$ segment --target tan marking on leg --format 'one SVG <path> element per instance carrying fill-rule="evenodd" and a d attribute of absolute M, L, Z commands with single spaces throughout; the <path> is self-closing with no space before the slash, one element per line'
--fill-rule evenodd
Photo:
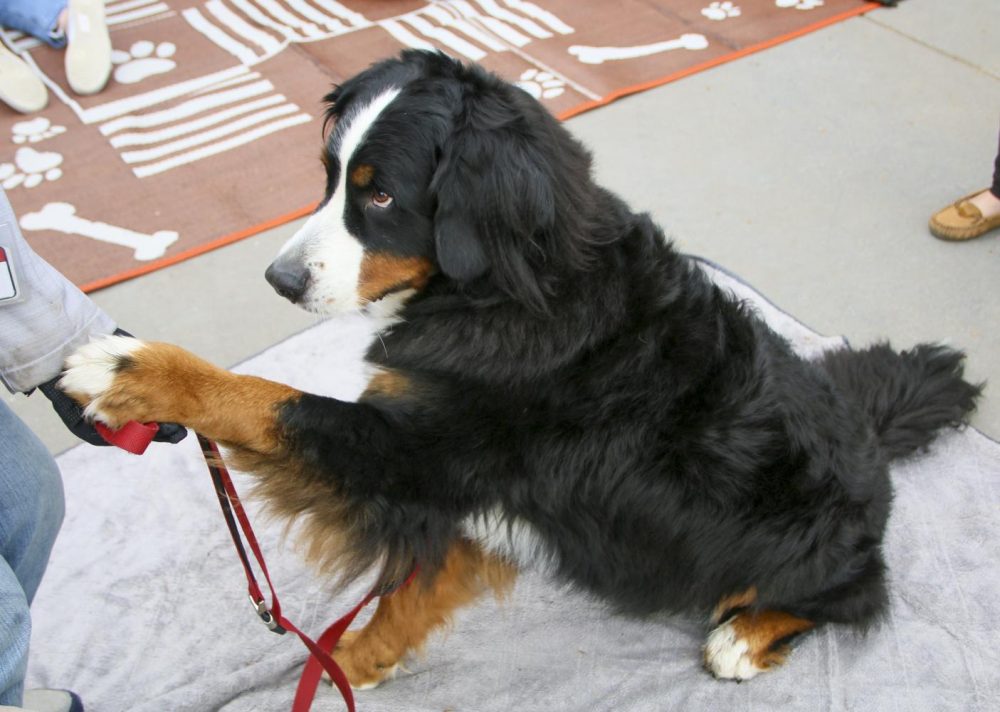
<path fill-rule="evenodd" d="M 428 259 L 421 257 L 401 257 L 379 252 L 366 252 L 362 261 L 359 279 L 358 292 L 363 302 L 376 301 L 391 292 L 407 288 L 424 289 L 433 271 L 433 265 Z"/>
<path fill-rule="evenodd" d="M 431 582 L 414 581 L 410 585 L 380 599 L 376 613 L 365 627 L 345 640 L 335 653 L 335 658 L 344 670 L 353 686 L 360 688 L 374 686 L 392 675 L 396 667 L 409 651 L 420 649 L 432 631 L 446 624 L 457 609 L 472 602 L 490 589 L 501 599 L 509 592 L 516 577 L 516 569 L 508 563 L 483 551 L 480 547 L 466 540 L 458 540 L 450 549 L 444 565 Z"/>
<path fill-rule="evenodd" d="M 780 611 L 762 611 L 754 613 L 740 613 L 733 620 L 733 627 L 738 637 L 747 641 L 750 647 L 749 654 L 754 664 L 762 669 L 781 664 L 787 655 L 788 649 L 784 644 L 775 647 L 782 640 L 809 630 L 816 626 L 814 622 Z"/>
<path fill-rule="evenodd" d="M 130 355 L 117 371 L 111 386 L 101 397 L 101 410 L 109 419 L 109 425 L 117 427 L 130 420 L 179 423 L 223 444 L 265 453 L 277 451 L 281 446 L 277 417 L 281 405 L 299 398 L 301 393 L 290 387 L 256 377 L 236 375 L 215 366 L 177 346 L 158 342 L 149 342 Z"/>
<path fill-rule="evenodd" d="M 755 603 L 757 599 L 757 591 L 756 587 L 751 587 L 742 592 L 723 597 L 720 601 L 714 608 L 710 619 L 713 624 L 717 624 L 732 611 L 749 607 Z"/>
<path fill-rule="evenodd" d="M 351 172 L 351 180 L 354 185 L 358 187 L 365 187 L 370 184 L 374 176 L 374 170 L 373 166 L 366 164 L 360 164 Z"/>

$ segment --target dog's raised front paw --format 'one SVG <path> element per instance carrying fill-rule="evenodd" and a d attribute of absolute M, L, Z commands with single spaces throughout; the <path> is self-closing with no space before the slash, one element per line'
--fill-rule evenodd
<path fill-rule="evenodd" d="M 120 374 L 134 363 L 134 354 L 144 347 L 144 341 L 130 337 L 109 335 L 95 338 L 67 358 L 64 372 L 58 384 L 60 388 L 84 407 L 84 413 L 88 420 L 98 420 L 112 427 L 118 427 L 132 418 L 122 411 L 120 404 L 122 395 L 120 385 L 116 383 Z"/>
<path fill-rule="evenodd" d="M 93 340 L 79 349 L 67 359 L 59 387 L 84 407 L 84 414 L 91 421 L 98 420 L 113 428 L 117 428 L 132 420 L 143 422 L 168 422 L 194 426 L 189 420 L 201 410 L 201 390 L 213 386 L 213 377 L 219 370 L 179 347 L 159 342 L 148 342 L 124 336 L 105 336 Z"/>

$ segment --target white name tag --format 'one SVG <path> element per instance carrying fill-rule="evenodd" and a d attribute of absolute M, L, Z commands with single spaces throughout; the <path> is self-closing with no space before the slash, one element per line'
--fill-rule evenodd
<path fill-rule="evenodd" d="M 12 259 L 12 252 L 0 244 L 0 305 L 4 305 L 19 300 L 20 294 L 16 279 L 16 274 Z"/>

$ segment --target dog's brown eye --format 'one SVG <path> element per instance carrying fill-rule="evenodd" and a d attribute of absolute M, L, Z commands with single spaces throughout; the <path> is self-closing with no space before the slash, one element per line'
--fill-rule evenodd
<path fill-rule="evenodd" d="M 375 191 L 372 197 L 372 202 L 376 207 L 383 208 L 387 208 L 393 201 L 392 196 L 382 191 Z"/>

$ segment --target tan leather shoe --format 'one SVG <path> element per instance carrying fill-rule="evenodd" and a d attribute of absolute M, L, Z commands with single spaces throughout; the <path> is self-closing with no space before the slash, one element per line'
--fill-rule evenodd
<path fill-rule="evenodd" d="M 986 189 L 981 189 L 966 196 L 936 213 L 931 218 L 929 224 L 930 232 L 936 237 L 943 240 L 956 241 L 967 240 L 978 237 L 1000 226 L 1000 215 L 985 218 L 979 208 L 969 200 L 982 192 Z"/>

